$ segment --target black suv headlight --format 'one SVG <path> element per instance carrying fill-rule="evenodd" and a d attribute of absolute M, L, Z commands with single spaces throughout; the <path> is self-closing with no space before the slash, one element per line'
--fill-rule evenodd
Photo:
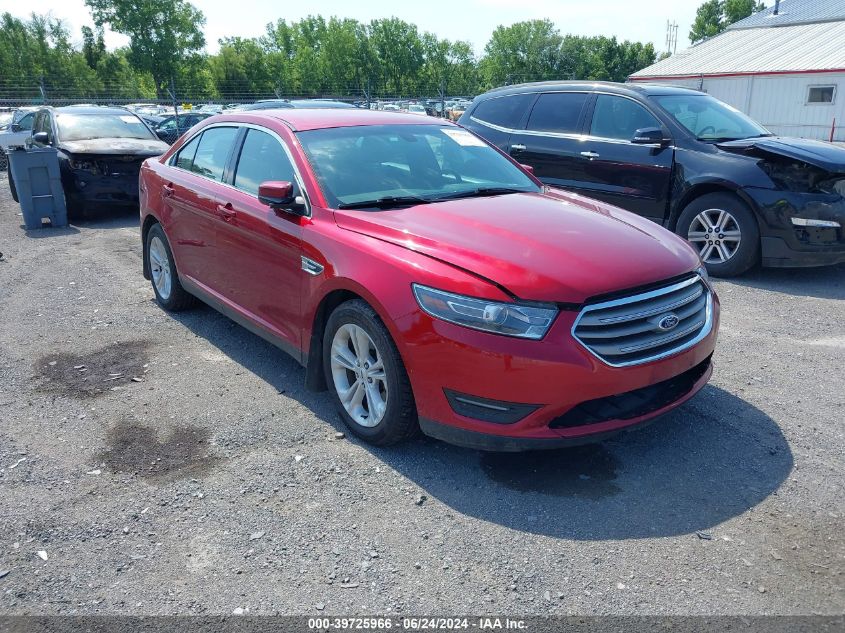
<path fill-rule="evenodd" d="M 87 171 L 91 172 L 96 170 L 96 166 L 94 162 L 90 161 L 68 158 L 68 163 L 71 169 L 75 171 Z"/>
<path fill-rule="evenodd" d="M 800 161 L 762 161 L 758 164 L 779 189 L 797 193 L 819 193 L 841 195 L 845 195 L 845 179 L 841 176 L 834 177 L 830 172 Z"/>

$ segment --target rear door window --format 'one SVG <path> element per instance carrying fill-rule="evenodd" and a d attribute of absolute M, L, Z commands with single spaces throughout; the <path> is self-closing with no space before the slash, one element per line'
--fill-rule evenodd
<path fill-rule="evenodd" d="M 659 121 L 641 105 L 630 99 L 609 95 L 598 95 L 592 119 L 590 134 L 595 137 L 631 141 L 638 129 L 660 127 Z"/>
<path fill-rule="evenodd" d="M 226 163 L 230 154 L 235 138 L 239 129 L 235 127 L 219 127 L 205 130 L 200 138 L 190 171 L 222 183 Z"/>
<path fill-rule="evenodd" d="M 534 97 L 534 94 L 519 94 L 493 98 L 480 102 L 470 116 L 480 121 L 510 129 L 516 129 L 519 123 Z"/>
<path fill-rule="evenodd" d="M 527 129 L 539 132 L 568 133 L 570 134 L 581 133 L 579 124 L 583 108 L 587 100 L 587 93 L 573 92 L 566 92 L 562 93 L 547 93 L 540 96 L 532 111 L 527 124 Z"/>
<path fill-rule="evenodd" d="M 179 151 L 173 164 L 179 168 L 191 171 L 192 169 L 194 159 L 201 135 L 198 135 L 193 139 L 182 147 L 183 148 Z"/>
<path fill-rule="evenodd" d="M 283 181 L 295 183 L 294 169 L 285 151 L 279 141 L 270 134 L 254 129 L 249 129 L 242 147 L 235 174 L 234 187 L 257 196 L 259 184 L 270 181 Z"/>

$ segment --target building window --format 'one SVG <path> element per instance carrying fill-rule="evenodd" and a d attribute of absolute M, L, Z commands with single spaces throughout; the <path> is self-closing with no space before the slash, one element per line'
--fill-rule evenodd
<path fill-rule="evenodd" d="M 810 86 L 808 90 L 807 103 L 810 104 L 831 104 L 834 102 L 835 90 L 835 86 L 831 85 L 826 86 Z"/>

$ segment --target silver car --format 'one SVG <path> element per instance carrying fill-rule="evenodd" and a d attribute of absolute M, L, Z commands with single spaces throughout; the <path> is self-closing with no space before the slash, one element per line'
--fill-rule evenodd
<path fill-rule="evenodd" d="M 7 127 L 0 132 L 0 170 L 6 170 L 8 163 L 6 155 L 10 147 L 21 146 L 25 144 L 26 139 L 30 137 L 34 119 L 37 108 L 32 107 L 18 108 L 13 114 L 11 121 Z"/>

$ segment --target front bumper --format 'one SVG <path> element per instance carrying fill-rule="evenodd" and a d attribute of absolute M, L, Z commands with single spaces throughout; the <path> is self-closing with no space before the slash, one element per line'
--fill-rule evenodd
<path fill-rule="evenodd" d="M 601 441 L 620 432 L 643 427 L 690 399 L 704 387 L 711 377 L 713 368 L 712 362 L 708 359 L 704 373 L 687 392 L 670 403 L 656 410 L 629 420 L 624 424 L 605 431 L 594 430 L 584 435 L 543 438 L 502 436 L 470 430 L 436 422 L 425 418 L 419 419 L 421 430 L 428 436 L 456 445 L 478 450 L 505 452 L 557 449 Z"/>
<path fill-rule="evenodd" d="M 820 266 L 845 262 L 845 200 L 842 196 L 817 193 L 797 193 L 767 189 L 747 188 L 743 192 L 756 204 L 760 226 L 762 265 L 774 267 Z M 818 228 L 795 226 L 791 220 L 795 217 L 839 222 L 840 228 Z"/>
<path fill-rule="evenodd" d="M 528 341 L 474 331 L 434 319 L 421 312 L 414 312 L 396 324 L 404 331 L 400 348 L 412 385 L 423 432 L 451 443 L 486 450 L 509 451 L 559 447 L 595 441 L 621 430 L 644 424 L 682 404 L 704 386 L 712 373 L 710 361 L 716 342 L 719 318 L 719 302 L 714 293 L 712 329 L 697 345 L 678 353 L 646 364 L 614 368 L 594 356 L 571 336 L 571 328 L 579 313 L 566 311 L 560 313 L 543 341 Z M 586 403 L 640 390 L 670 380 L 701 367 L 694 380 L 668 402 L 660 402 L 640 415 L 627 413 L 617 418 L 605 416 L 579 424 L 566 415 Z M 481 420 L 456 413 L 445 392 L 456 392 L 480 399 L 487 403 L 506 402 L 530 405 L 531 412 L 514 423 L 506 424 Z"/>
<path fill-rule="evenodd" d="M 69 186 L 65 186 L 66 194 L 71 200 L 87 206 L 130 206 L 135 207 L 139 205 L 138 184 L 138 175 L 122 175 L 116 177 L 95 175 L 75 175 Z"/>

